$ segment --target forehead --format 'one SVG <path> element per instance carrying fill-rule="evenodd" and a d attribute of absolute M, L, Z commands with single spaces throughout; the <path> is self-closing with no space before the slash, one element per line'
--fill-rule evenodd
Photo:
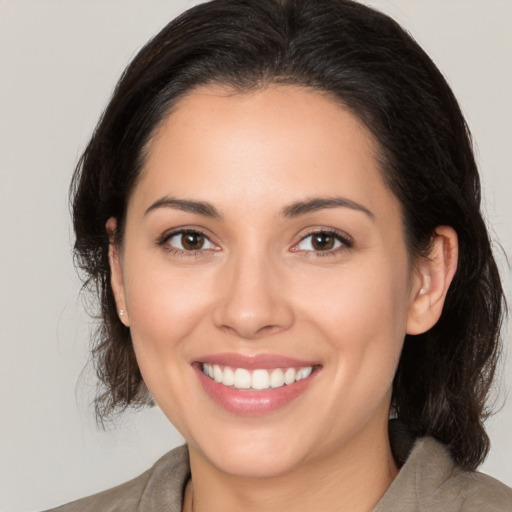
<path fill-rule="evenodd" d="M 207 141 L 212 143 L 212 135 L 217 135 L 217 143 L 226 143 L 226 130 L 234 142 L 238 144 L 245 142 L 251 143 L 260 142 L 267 145 L 273 140 L 275 145 L 291 142 L 295 153 L 300 154 L 302 148 L 295 143 L 306 139 L 316 144 L 320 152 L 324 145 L 329 144 L 335 135 L 338 140 L 343 139 L 353 146 L 354 152 L 362 148 L 367 155 L 373 155 L 377 147 L 376 141 L 360 120 L 341 103 L 326 93 L 299 86 L 271 85 L 262 89 L 256 89 L 245 92 L 238 92 L 226 86 L 212 85 L 196 88 L 177 101 L 164 120 L 157 128 L 150 141 L 148 149 L 151 153 L 163 138 L 186 136 L 194 132 L 198 139 L 207 135 Z"/>
<path fill-rule="evenodd" d="M 341 194 L 372 208 L 389 192 L 382 178 L 376 157 L 377 146 L 372 135 L 358 118 L 326 95 L 295 86 L 275 86 L 245 93 L 236 93 L 220 86 L 208 86 L 194 90 L 179 101 L 155 132 L 147 148 L 147 157 L 136 189 L 143 189 L 146 202 L 163 193 L 186 197 L 192 194 L 199 199 L 224 202 L 230 198 L 249 207 L 259 208 L 258 203 L 275 204 L 302 199 L 311 196 Z"/>

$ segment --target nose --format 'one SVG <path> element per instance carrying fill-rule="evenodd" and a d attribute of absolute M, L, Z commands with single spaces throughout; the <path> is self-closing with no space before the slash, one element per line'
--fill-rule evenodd
<path fill-rule="evenodd" d="M 216 304 L 213 317 L 215 326 L 238 337 L 250 340 L 257 339 L 289 329 L 294 321 L 293 309 L 286 292 L 286 279 L 277 262 L 272 262 L 268 255 L 251 253 L 239 255 L 231 261 L 226 263 L 226 267 L 219 278 L 219 299 Z"/>

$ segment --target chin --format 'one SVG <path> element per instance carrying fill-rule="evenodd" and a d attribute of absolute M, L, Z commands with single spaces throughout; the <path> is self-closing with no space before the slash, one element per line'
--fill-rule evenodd
<path fill-rule="evenodd" d="M 287 455 L 278 451 L 273 453 L 267 452 L 260 448 L 257 452 L 234 453 L 230 451 L 222 453 L 218 452 L 211 455 L 215 458 L 208 461 L 220 471 L 233 477 L 253 479 L 268 478 L 274 478 L 291 472 L 297 467 L 298 461 L 289 460 Z"/>
<path fill-rule="evenodd" d="M 208 437 L 207 442 L 198 444 L 193 442 L 189 443 L 190 452 L 195 452 L 206 462 L 212 465 L 222 472 L 235 477 L 246 478 L 255 478 L 276 477 L 288 473 L 297 467 L 307 456 L 307 451 L 304 441 L 300 442 L 300 435 L 295 439 L 291 436 L 281 435 L 274 429 L 267 431 L 256 430 L 241 433 L 228 430 L 224 435 Z"/>

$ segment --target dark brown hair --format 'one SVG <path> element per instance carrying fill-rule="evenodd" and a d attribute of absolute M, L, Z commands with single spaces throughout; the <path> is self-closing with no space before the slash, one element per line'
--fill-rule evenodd
<path fill-rule="evenodd" d="M 103 419 L 118 409 L 151 403 L 136 361 L 128 329 L 119 321 L 110 282 L 106 220 L 112 216 L 118 218 L 117 238 L 121 244 L 127 202 L 142 166 L 148 141 L 173 105 L 197 85 L 225 84 L 240 92 L 275 84 L 294 84 L 325 92 L 356 115 L 373 134 L 380 148 L 380 163 L 385 180 L 402 205 L 407 244 L 412 255 L 426 255 L 436 226 L 451 225 L 458 233 L 460 249 L 458 269 L 447 296 L 443 313 L 437 324 L 425 334 L 406 337 L 393 388 L 392 409 L 415 436 L 431 435 L 448 445 L 456 462 L 467 468 L 475 468 L 487 454 L 489 442 L 482 423 L 486 415 L 486 398 L 495 372 L 503 307 L 503 294 L 486 227 L 480 212 L 480 186 L 470 135 L 456 99 L 439 70 L 419 46 L 396 22 L 379 12 L 349 0 L 216 0 L 194 7 L 170 23 L 141 50 L 124 73 L 76 169 L 72 185 L 73 218 L 76 236 L 75 255 L 86 285 L 95 287 L 101 304 L 101 321 L 92 351 L 102 387 L 96 400 L 97 414 Z"/>

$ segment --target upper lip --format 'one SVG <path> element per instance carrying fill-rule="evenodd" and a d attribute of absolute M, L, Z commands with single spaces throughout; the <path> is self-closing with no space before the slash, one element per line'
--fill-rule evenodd
<path fill-rule="evenodd" d="M 319 365 L 318 361 L 305 360 L 273 354 L 259 354 L 250 356 L 236 353 L 222 353 L 218 354 L 212 354 L 197 358 L 194 362 L 205 364 L 227 366 L 234 368 L 257 369 L 263 369 L 286 368 L 292 367 L 296 368 L 314 366 Z"/>

